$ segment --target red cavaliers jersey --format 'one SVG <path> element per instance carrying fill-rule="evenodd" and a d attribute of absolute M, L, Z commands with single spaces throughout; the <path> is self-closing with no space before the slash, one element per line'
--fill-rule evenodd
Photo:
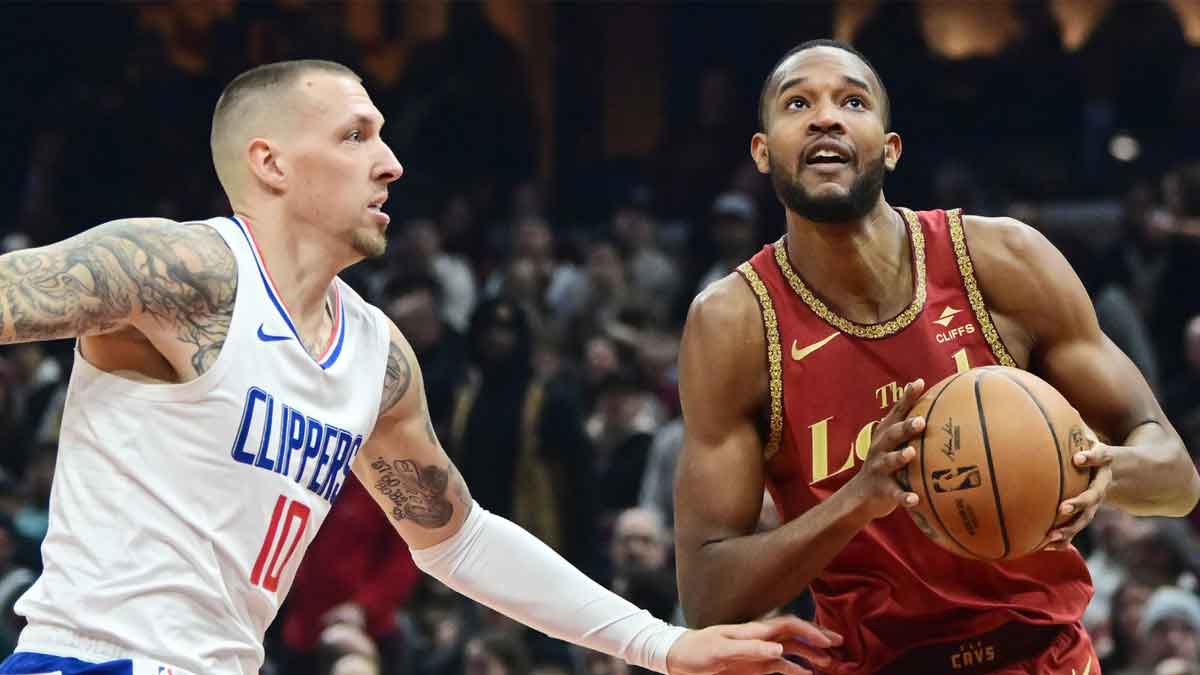
<path fill-rule="evenodd" d="M 976 282 L 959 211 L 901 212 L 909 226 L 915 293 L 910 306 L 885 323 L 866 325 L 850 322 L 826 306 L 791 267 L 784 238 L 766 247 L 737 269 L 757 295 L 765 325 L 770 381 L 769 437 L 766 445 L 767 485 L 785 521 L 794 519 L 844 485 L 859 469 L 867 453 L 873 428 L 888 412 L 906 382 L 923 377 L 928 387 L 957 371 L 988 364 L 1015 365 L 995 329 Z M 812 584 L 818 622 L 842 634 L 846 641 L 837 656 L 837 674 L 875 671 L 911 647 L 970 637 L 1014 620 L 1038 624 L 1069 624 L 1079 620 L 1092 594 L 1090 575 L 1078 551 L 1036 553 L 1015 561 L 989 564 L 955 556 L 927 540 L 902 507 L 860 531 Z"/>

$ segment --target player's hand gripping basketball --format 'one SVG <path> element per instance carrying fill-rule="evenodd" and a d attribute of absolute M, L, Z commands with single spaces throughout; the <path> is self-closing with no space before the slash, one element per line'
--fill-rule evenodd
<path fill-rule="evenodd" d="M 815 666 L 824 668 L 832 665 L 832 660 L 825 650 L 843 643 L 840 635 L 793 616 L 788 615 L 736 625 L 720 625 L 698 630 L 690 630 L 677 640 L 668 653 L 667 666 L 670 675 L 765 675 L 771 673 L 786 675 L 810 675 L 811 671 L 785 658 L 785 655 L 801 656 Z"/>
<path fill-rule="evenodd" d="M 916 450 L 906 443 L 922 433 L 925 427 L 925 421 L 922 417 L 907 418 L 908 414 L 924 392 L 924 381 L 919 379 L 907 384 L 901 397 L 874 430 L 867 456 L 861 469 L 842 489 L 848 490 L 860 505 L 863 513 L 873 519 L 888 516 L 897 506 L 912 507 L 918 503 L 918 495 L 903 488 L 896 475 L 898 471 L 907 465 L 916 455 Z"/>
<path fill-rule="evenodd" d="M 1076 452 L 1071 461 L 1079 468 L 1092 467 L 1093 472 L 1088 488 L 1077 496 L 1062 503 L 1059 512 L 1061 517 L 1072 517 L 1060 527 L 1050 532 L 1044 550 L 1057 551 L 1067 550 L 1075 536 L 1091 522 L 1104 499 L 1112 482 L 1112 471 L 1111 464 L 1114 454 L 1121 451 L 1121 448 L 1103 444 L 1085 423 L 1084 432 L 1091 444 L 1087 450 Z"/>

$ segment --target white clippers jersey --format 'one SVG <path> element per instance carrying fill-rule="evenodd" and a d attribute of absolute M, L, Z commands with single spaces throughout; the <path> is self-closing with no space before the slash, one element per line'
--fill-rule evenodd
<path fill-rule="evenodd" d="M 304 350 L 247 226 L 228 217 L 205 222 L 220 233 L 236 256 L 238 273 L 235 308 L 226 341 L 213 367 L 194 381 L 181 384 L 143 384 L 100 371 L 76 353 L 62 425 L 59 455 L 51 495 L 49 530 L 42 548 L 45 572 L 15 607 L 29 622 L 17 649 L 90 660 L 143 657 L 203 675 L 256 674 L 264 659 L 262 638 L 290 587 L 299 564 L 350 471 L 352 461 L 377 419 L 390 340 L 387 320 L 338 278 L 333 285 L 335 326 L 324 354 L 316 361 Z"/>

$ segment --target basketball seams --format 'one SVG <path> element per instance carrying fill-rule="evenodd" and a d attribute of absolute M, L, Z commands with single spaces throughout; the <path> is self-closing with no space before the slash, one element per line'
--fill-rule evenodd
<path fill-rule="evenodd" d="M 957 373 L 951 380 L 944 385 L 934 398 L 924 416 L 926 420 L 926 430 L 922 433 L 920 441 L 920 467 L 921 479 L 930 510 L 944 534 L 968 555 L 974 555 L 971 551 L 955 538 L 938 513 L 935 501 L 931 496 L 933 493 L 928 482 L 925 460 L 925 440 L 928 433 L 928 421 L 932 416 L 935 407 L 939 399 L 953 384 L 957 379 L 966 373 Z"/>
<path fill-rule="evenodd" d="M 1065 471 L 1060 443 L 1052 421 L 1039 400 L 1033 394 L 1025 384 L 1005 373 L 999 373 L 1014 383 L 1025 393 L 1038 409 L 1046 423 L 1055 446 L 1055 454 L 1059 469 L 1059 490 L 1056 504 L 1062 504 L 1065 487 Z M 1057 509 L 1051 514 L 1051 522 L 1046 529 L 1047 533 L 1055 526 L 1057 519 Z"/>
<path fill-rule="evenodd" d="M 985 375 L 982 371 L 974 381 L 974 389 L 981 435 L 988 464 L 989 474 L 993 490 L 997 515 L 1004 547 L 1002 554 L 993 560 L 1004 559 L 1010 553 L 1011 548 L 1000 495 L 998 478 L 996 473 L 987 430 L 986 416 L 982 402 L 981 383 Z"/>

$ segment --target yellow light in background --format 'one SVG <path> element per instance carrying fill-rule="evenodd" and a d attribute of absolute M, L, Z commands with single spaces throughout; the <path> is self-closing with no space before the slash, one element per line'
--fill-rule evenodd
<path fill-rule="evenodd" d="M 960 0 L 922 0 L 919 5 L 919 21 L 926 43 L 932 51 L 943 57 L 957 59 L 995 56 L 1000 53 L 1013 41 L 1019 38 L 1023 31 L 1022 23 L 1015 13 L 1011 0 L 991 0 L 987 2 L 964 2 Z"/>
<path fill-rule="evenodd" d="M 875 13 L 879 5 L 879 0 L 839 0 L 836 5 L 834 16 L 834 28 L 833 32 L 834 38 L 852 44 L 863 24 Z"/>
<path fill-rule="evenodd" d="M 1200 44 L 1200 0 L 1168 0 L 1169 5 L 1177 16 L 1183 29 L 1185 37 L 1189 44 L 1195 46 Z"/>
<path fill-rule="evenodd" d="M 1112 0 L 1052 0 L 1050 4 L 1051 12 L 1059 26 L 1062 43 L 1066 50 L 1073 52 L 1081 48 L 1113 4 Z"/>

